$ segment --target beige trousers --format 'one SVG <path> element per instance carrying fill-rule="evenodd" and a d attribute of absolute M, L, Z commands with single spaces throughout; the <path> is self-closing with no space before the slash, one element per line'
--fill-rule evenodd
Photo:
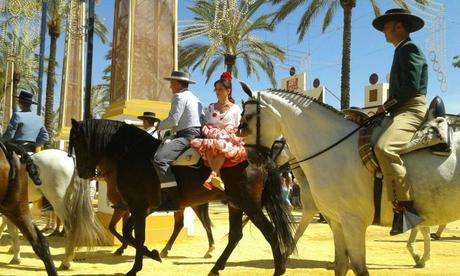
<path fill-rule="evenodd" d="M 413 190 L 406 181 L 406 169 L 399 153 L 404 146 L 410 141 L 414 133 L 422 123 L 426 112 L 425 100 L 425 96 L 418 96 L 409 100 L 402 106 L 397 108 L 391 115 L 391 119 L 379 139 L 374 149 L 376 155 L 384 177 L 384 183 L 387 187 L 389 194 L 389 198 L 400 201 L 408 201 L 413 200 Z"/>

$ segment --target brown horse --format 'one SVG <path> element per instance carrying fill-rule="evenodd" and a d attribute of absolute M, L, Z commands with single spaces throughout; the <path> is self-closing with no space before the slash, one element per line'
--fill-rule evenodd
<path fill-rule="evenodd" d="M 136 253 L 134 265 L 127 275 L 134 275 L 142 269 L 143 255 L 149 256 L 157 261 L 161 261 L 159 252 L 155 250 L 150 251 L 144 246 L 145 236 L 145 217 L 160 205 L 160 184 L 150 160 L 160 145 L 158 141 L 142 130 L 134 126 L 116 121 L 91 119 L 80 123 L 72 119 L 72 127 L 70 135 L 69 154 L 74 148 L 77 161 L 77 169 L 81 178 L 91 178 L 95 176 L 96 166 L 102 161 L 110 165 L 114 171 L 117 187 L 131 214 L 123 228 L 123 237 L 136 248 Z M 262 233 L 271 246 L 275 267 L 274 275 L 281 275 L 285 273 L 285 265 L 288 254 L 295 246 L 292 235 L 292 221 L 288 211 L 282 202 L 280 177 L 278 172 L 272 164 L 268 163 L 265 171 L 249 166 L 247 161 L 221 171 L 221 176 L 226 185 L 225 193 L 218 190 L 209 191 L 201 185 L 210 174 L 210 169 L 203 166 L 196 168 L 178 166 L 173 168 L 179 187 L 180 203 L 182 207 L 204 203 L 226 197 L 229 201 L 229 221 L 230 227 L 228 244 L 224 251 L 211 270 L 209 275 L 218 275 L 220 270 L 224 269 L 228 258 L 242 236 L 242 216 L 244 212 Z M 263 211 L 264 206 L 270 218 L 266 217 Z M 135 239 L 133 235 L 134 228 Z"/>
<path fill-rule="evenodd" d="M 0 144 L 0 212 L 18 227 L 25 237 L 28 240 L 37 256 L 44 262 L 48 275 L 57 275 L 55 267 L 50 254 L 48 243 L 37 227 L 33 224 L 28 202 L 28 173 L 37 185 L 41 183 L 35 166 L 27 153 L 16 146 L 7 144 L 8 145 Z M 21 164 L 18 157 L 14 151 L 19 152 L 27 165 Z"/>

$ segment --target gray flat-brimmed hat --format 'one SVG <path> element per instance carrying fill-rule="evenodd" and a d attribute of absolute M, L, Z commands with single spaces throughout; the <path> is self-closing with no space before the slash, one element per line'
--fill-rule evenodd
<path fill-rule="evenodd" d="M 407 9 L 394 8 L 396 9 L 391 9 L 387 11 L 382 15 L 374 19 L 372 23 L 373 27 L 380 31 L 383 31 L 384 26 L 386 22 L 393 21 L 399 21 L 406 22 L 408 26 L 408 32 L 414 32 L 420 30 L 424 25 L 424 20 L 418 16 L 411 14 Z"/>
<path fill-rule="evenodd" d="M 185 82 L 193 84 L 196 83 L 196 82 L 190 79 L 190 75 L 188 72 L 178 71 L 172 71 L 171 76 L 164 77 L 165 80 L 176 80 Z"/>
<path fill-rule="evenodd" d="M 146 118 L 144 119 L 152 119 L 152 120 L 160 122 L 161 120 L 158 118 L 157 118 L 155 113 L 153 112 L 145 111 L 147 112 L 144 112 L 142 116 L 138 116 L 137 118 L 142 120 L 142 119 Z"/>
<path fill-rule="evenodd" d="M 21 90 L 19 96 L 16 96 L 17 99 L 21 101 L 32 104 L 37 104 L 37 102 L 33 101 L 33 94 L 25 90 Z"/>

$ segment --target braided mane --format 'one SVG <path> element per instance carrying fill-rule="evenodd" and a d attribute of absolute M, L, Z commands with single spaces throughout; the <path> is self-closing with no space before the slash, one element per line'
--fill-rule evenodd
<path fill-rule="evenodd" d="M 281 89 L 269 88 L 267 89 L 262 91 L 270 92 L 271 94 L 275 94 L 281 97 L 282 98 L 290 101 L 301 107 L 306 107 L 308 106 L 310 102 L 314 102 L 319 105 L 326 108 L 327 109 L 332 111 L 338 115 L 344 118 L 345 114 L 332 106 L 322 102 L 315 98 L 310 96 L 308 96 L 299 92 L 289 90 Z M 287 95 L 291 96 L 293 96 L 288 98 Z"/>

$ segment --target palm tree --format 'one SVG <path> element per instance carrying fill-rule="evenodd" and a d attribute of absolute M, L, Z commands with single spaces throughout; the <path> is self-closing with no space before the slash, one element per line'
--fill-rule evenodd
<path fill-rule="evenodd" d="M 240 0 L 238 5 L 236 0 L 197 0 L 189 9 L 195 16 L 192 22 L 186 26 L 179 36 L 181 41 L 193 38 L 207 37 L 207 42 L 195 42 L 179 48 L 179 68 L 185 67 L 195 69 L 199 67 L 203 74 L 206 70 L 206 83 L 219 65 L 225 64 L 226 70 L 238 77 L 238 68 L 234 66 L 237 59 L 240 57 L 246 68 L 246 73 L 249 78 L 253 73 L 259 80 L 258 66 L 269 78 L 272 85 L 276 85 L 273 60 L 284 61 L 285 55 L 284 51 L 273 43 L 260 39 L 253 34 L 257 31 L 272 31 L 273 27 L 269 21 L 270 15 L 262 15 L 254 20 L 250 19 L 265 1 L 261 0 L 248 1 Z"/>
<path fill-rule="evenodd" d="M 50 2 L 49 7 L 48 31 L 50 38 L 50 49 L 47 74 L 46 94 L 45 115 L 45 126 L 50 133 L 53 126 L 53 111 L 54 93 L 55 79 L 56 57 L 57 41 L 61 33 L 63 22 L 65 22 L 70 11 L 70 0 L 55 0 Z M 100 17 L 96 16 L 94 26 L 96 35 L 101 39 L 102 43 L 107 43 L 107 29 Z"/>
<path fill-rule="evenodd" d="M 350 67 L 351 45 L 351 26 L 352 10 L 356 5 L 357 0 L 271 0 L 273 4 L 283 3 L 273 18 L 273 22 L 279 22 L 286 18 L 288 15 L 300 6 L 306 5 L 305 10 L 299 22 L 297 29 L 297 33 L 299 37 L 299 42 L 303 39 L 313 19 L 320 13 L 325 10 L 322 28 L 322 33 L 326 30 L 330 24 L 337 8 L 340 4 L 343 10 L 344 17 L 343 21 L 342 54 L 341 81 L 341 109 L 349 108 L 350 96 Z M 370 0 L 375 16 L 379 16 L 381 12 L 376 0 Z M 410 10 L 410 9 L 405 0 L 391 0 L 397 5 L 405 9 Z M 427 5 L 429 0 L 415 0 L 418 4 Z"/>

